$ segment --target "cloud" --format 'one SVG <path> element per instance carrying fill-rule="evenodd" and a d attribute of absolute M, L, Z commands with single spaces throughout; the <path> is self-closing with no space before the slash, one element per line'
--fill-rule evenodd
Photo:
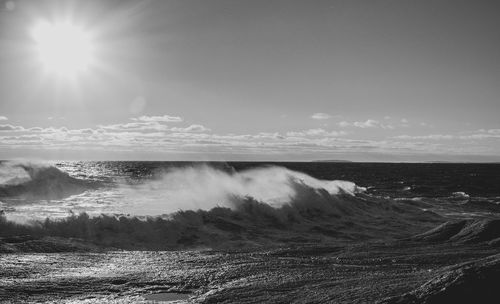
<path fill-rule="evenodd" d="M 448 140 L 452 139 L 457 138 L 455 135 L 437 134 L 431 134 L 427 135 L 416 135 L 412 136 L 408 135 L 404 135 L 394 136 L 393 138 L 399 139 L 410 140 Z"/>
<path fill-rule="evenodd" d="M 338 123 L 339 126 L 344 128 L 348 127 L 367 128 L 375 128 L 390 129 L 394 129 L 393 125 L 381 123 L 380 121 L 372 119 L 369 119 L 365 121 L 356 121 L 352 122 L 342 121 Z"/>
<path fill-rule="evenodd" d="M 184 133 L 182 132 L 207 132 L 211 130 L 204 126 L 199 124 L 195 124 L 185 127 L 169 127 L 156 121 L 147 121 L 145 122 L 136 122 L 116 124 L 106 125 L 99 125 L 98 127 L 103 130 L 109 131 L 126 132 L 132 131 L 155 132 L 161 131 L 165 132 L 167 131 Z"/>
<path fill-rule="evenodd" d="M 170 131 L 177 132 L 206 132 L 210 131 L 210 129 L 198 124 L 194 124 L 184 128 L 180 127 L 175 127 L 170 129 Z"/>
<path fill-rule="evenodd" d="M 500 135 L 500 129 L 491 129 L 485 130 L 486 129 L 481 129 L 476 132 L 481 133 L 493 134 L 498 135 L 496 134 Z"/>
<path fill-rule="evenodd" d="M 0 116 L 0 121 L 7 120 L 9 119 L 5 116 Z"/>
<path fill-rule="evenodd" d="M 181 122 L 183 121 L 181 117 L 165 115 L 161 116 L 146 116 L 144 115 L 139 117 L 134 118 L 130 118 L 133 122 L 113 124 L 107 125 L 98 125 L 98 128 L 103 130 L 110 131 L 126 132 L 133 131 L 155 132 L 162 131 L 168 131 L 172 129 L 166 125 L 162 123 L 167 122 Z M 194 132 L 201 129 L 200 127 L 207 129 L 204 126 L 196 125 L 192 127 L 188 131 Z M 189 127 L 183 128 L 185 132 Z"/>
<path fill-rule="evenodd" d="M 169 130 L 168 126 L 158 123 L 160 122 L 154 121 L 148 121 L 144 122 L 138 122 L 126 123 L 106 125 L 99 125 L 98 127 L 105 130 L 124 131 L 165 131 Z"/>
<path fill-rule="evenodd" d="M 134 121 L 147 122 L 181 122 L 184 120 L 180 117 L 176 116 L 162 115 L 164 116 L 146 116 L 144 115 L 136 118 L 132 118 L 130 119 Z"/>
<path fill-rule="evenodd" d="M 500 129 L 481 129 L 476 131 L 470 132 L 462 132 L 458 134 L 439 134 L 417 135 L 401 135 L 392 137 L 396 139 L 411 140 L 432 140 L 436 141 L 441 140 L 471 140 L 478 139 L 476 140 L 485 139 L 496 139 L 500 138 Z"/>
<path fill-rule="evenodd" d="M 0 124 L 0 131 L 23 131 L 25 130 L 24 127 L 20 126 L 16 126 L 8 124 Z"/>
<path fill-rule="evenodd" d="M 278 132 L 261 132 L 256 135 L 252 136 L 255 139 L 277 139 L 281 140 L 286 138 Z"/>
<path fill-rule="evenodd" d="M 98 125 L 92 128 L 72 129 L 64 127 L 26 127 L 7 124 L 0 125 L 0 146 L 4 149 L 14 147 L 18 149 L 50 149 L 116 151 L 191 153 L 224 153 L 229 155 L 246 154 L 277 155 L 281 154 L 286 155 L 294 154 L 313 155 L 317 153 L 353 152 L 399 153 L 496 153 L 499 147 L 487 142 L 500 139 L 500 129 L 483 129 L 453 134 L 403 135 L 381 139 L 364 139 L 344 130 L 330 130 L 318 128 L 284 132 L 259 132 L 248 134 L 214 134 L 205 126 L 198 124 L 175 127 L 170 127 L 159 121 L 152 121 L 134 120 L 136 121 L 106 125 Z M 388 126 L 372 119 L 366 121 L 342 122 L 338 125 L 361 128 L 384 128 Z"/>
<path fill-rule="evenodd" d="M 343 128 L 345 128 L 351 126 L 352 126 L 352 124 L 346 121 L 342 121 L 338 123 L 339 126 Z"/>
<path fill-rule="evenodd" d="M 331 118 L 331 115 L 330 115 L 326 113 L 314 113 L 311 117 L 312 119 L 319 120 L 326 120 Z"/>
<path fill-rule="evenodd" d="M 343 131 L 327 131 L 321 128 L 316 128 L 318 129 L 310 129 L 302 131 L 294 132 L 296 131 L 287 132 L 286 135 L 290 137 L 300 137 L 315 136 L 319 136 L 334 137 L 346 135 L 347 133 Z"/>
<path fill-rule="evenodd" d="M 380 126 L 381 125 L 379 121 L 370 119 L 367 120 L 363 122 L 355 122 L 354 121 L 353 126 L 361 128 L 375 128 Z"/>

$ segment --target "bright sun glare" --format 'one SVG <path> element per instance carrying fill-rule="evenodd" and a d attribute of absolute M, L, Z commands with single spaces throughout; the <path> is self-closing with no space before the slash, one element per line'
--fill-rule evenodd
<path fill-rule="evenodd" d="M 36 43 L 36 49 L 39 57 L 42 63 L 47 70 L 62 76 L 73 76 L 78 73 L 86 70 L 92 62 L 93 58 L 93 46 L 90 34 L 83 29 L 70 23 L 55 23 L 41 22 L 33 28 L 32 33 L 33 38 Z"/>

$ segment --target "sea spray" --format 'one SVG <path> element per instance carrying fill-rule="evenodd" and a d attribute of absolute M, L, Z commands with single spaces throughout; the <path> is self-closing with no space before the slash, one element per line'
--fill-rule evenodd
<path fill-rule="evenodd" d="M 0 186 L 12 185 L 16 185 L 24 183 L 31 180 L 31 176 L 29 172 L 25 168 L 27 167 L 37 168 L 43 168 L 49 166 L 42 163 L 37 163 L 17 161 L 4 161 L 0 163 Z"/>
<path fill-rule="evenodd" d="M 423 223 L 434 223 L 440 220 L 438 216 L 403 202 L 378 198 L 365 193 L 364 188 L 347 181 L 332 181 L 317 179 L 306 174 L 277 166 L 265 166 L 239 171 L 207 165 L 189 165 L 167 168 L 131 183 L 122 178 L 115 183 L 94 189 L 89 189 L 61 200 L 45 200 L 22 205 L 15 203 L 13 212 L 7 211 L 1 222 L 1 234 L 6 236 L 20 234 L 36 235 L 42 237 L 56 237 L 84 239 L 100 245 L 123 248 L 146 249 L 171 249 L 188 247 L 247 246 L 296 242 L 314 242 L 322 240 L 340 240 L 367 239 L 381 236 L 392 237 L 402 235 L 401 226 L 409 230 L 413 227 L 421 227 Z M 41 171 L 45 182 L 62 186 L 89 181 L 71 177 L 53 166 Z M 19 216 L 25 214 L 31 221 L 31 225 L 22 225 L 11 221 L 13 215 Z M 20 185 L 29 190 L 36 178 L 27 183 Z"/>
<path fill-rule="evenodd" d="M 112 183 L 104 183 L 96 180 L 76 178 L 57 168 L 48 164 L 20 163 L 11 163 L 4 167 L 13 176 L 12 171 L 19 170 L 14 177 L 20 180 L 20 176 L 25 176 L 25 181 L 14 184 L 5 184 L 0 186 L 0 196 L 6 200 L 5 208 L 8 218 L 25 222 L 33 218 L 41 219 L 47 217 L 65 217 L 71 212 L 85 212 L 92 216 L 103 214 L 125 214 L 143 216 L 163 215 L 182 210 L 209 210 L 216 207 L 236 208 L 240 201 L 248 198 L 276 208 L 297 200 L 299 194 L 297 189 L 310 189 L 314 192 L 324 191 L 332 195 L 343 193 L 353 195 L 364 191 L 365 189 L 347 181 L 332 181 L 320 180 L 303 173 L 276 166 L 266 166 L 244 170 L 238 172 L 229 168 L 219 168 L 204 164 L 168 168 L 134 181 L 119 177 Z M 12 199 L 14 203 L 8 204 Z"/>
<path fill-rule="evenodd" d="M 325 191 L 332 195 L 343 193 L 352 195 L 366 190 L 349 181 L 330 181 L 320 180 L 303 173 L 276 166 L 270 166 L 251 169 L 238 172 L 229 172 L 206 165 L 198 165 L 179 168 L 171 168 L 160 174 L 154 179 L 133 185 L 121 185 L 121 191 L 124 198 L 132 203 L 126 205 L 127 212 L 142 214 L 160 214 L 174 212 L 180 210 L 208 210 L 217 206 L 233 208 L 237 198 L 250 198 L 277 208 L 291 202 L 297 195 L 297 184 L 308 188 Z"/>
<path fill-rule="evenodd" d="M 60 170 L 56 167 L 46 163 L 18 162 L 2 162 L 0 165 L 0 175 L 2 178 L 0 185 L 0 198 L 10 198 L 36 200 L 43 200 L 62 199 L 72 195 L 81 193 L 87 190 L 99 187 L 99 183 L 91 181 L 78 179 L 70 176 L 69 174 Z"/>

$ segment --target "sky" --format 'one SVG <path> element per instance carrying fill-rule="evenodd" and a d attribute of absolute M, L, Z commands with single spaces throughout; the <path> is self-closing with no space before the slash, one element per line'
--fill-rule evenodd
<path fill-rule="evenodd" d="M 275 160 L 282 161 L 337 160 L 368 161 L 500 161 L 500 3 L 496 1 L 428 0 L 386 0 L 296 1 L 256 0 L 44 1 L 0 1 L 0 159 L 171 160 Z M 61 72 L 56 67 L 82 63 L 81 46 L 73 41 L 76 34 L 55 43 L 49 39 L 50 64 L 43 60 L 40 41 L 34 34 L 41 24 L 67 24 L 85 33 L 91 56 L 84 68 Z"/>

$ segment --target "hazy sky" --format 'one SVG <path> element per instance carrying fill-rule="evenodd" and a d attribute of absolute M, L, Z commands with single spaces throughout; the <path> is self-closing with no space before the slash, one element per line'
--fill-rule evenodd
<path fill-rule="evenodd" d="M 19 1 L 0 2 L 0 158 L 91 159 L 224 160 L 288 160 L 343 159 L 371 161 L 411 161 L 434 160 L 469 161 L 500 161 L 500 1 L 427 0 L 263 1 L 214 0 L 144 1 Z M 84 70 L 63 76 L 46 71 L 40 60 L 32 30 L 41 22 L 55 24 L 67 22 L 84 31 L 91 37 L 93 62 Z"/>

